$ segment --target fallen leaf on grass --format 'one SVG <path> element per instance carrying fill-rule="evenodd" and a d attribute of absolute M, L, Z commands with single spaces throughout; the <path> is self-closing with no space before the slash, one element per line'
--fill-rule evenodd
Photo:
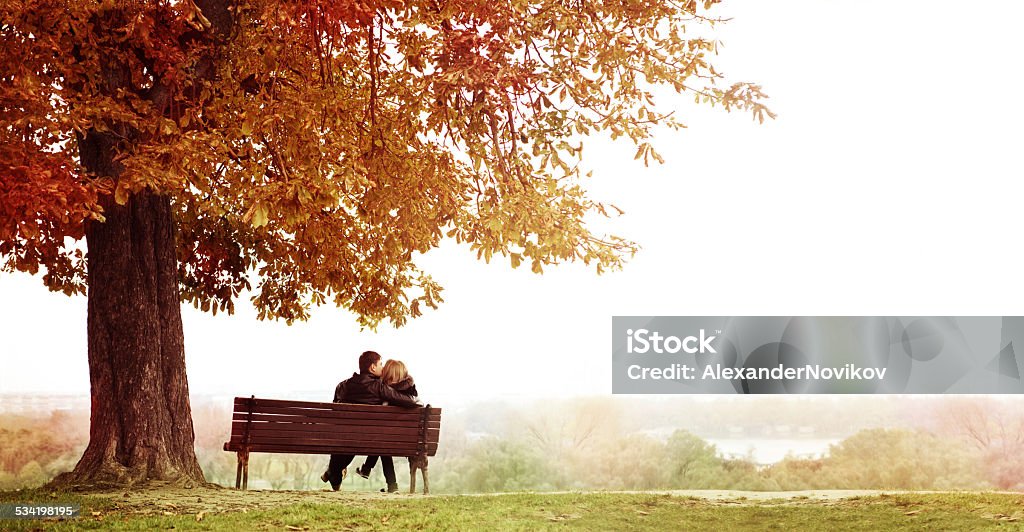
<path fill-rule="evenodd" d="M 647 516 L 645 515 L 650 515 L 649 512 L 642 511 L 640 510 L 636 510 L 636 512 L 637 514 Z"/>
<path fill-rule="evenodd" d="M 381 522 L 382 524 L 386 524 L 389 520 L 389 516 L 386 515 L 381 518 Z"/>
<path fill-rule="evenodd" d="M 910 516 L 916 515 L 920 513 L 921 510 L 913 510 L 915 511 L 910 511 L 905 513 L 905 515 Z"/>
<path fill-rule="evenodd" d="M 205 516 L 205 511 L 201 511 L 196 514 L 196 521 L 198 522 L 202 521 Z"/>
<path fill-rule="evenodd" d="M 101 515 L 101 512 L 99 511 L 92 511 L 91 514 L 93 517 L 97 517 Z"/>
<path fill-rule="evenodd" d="M 287 525 L 286 528 L 287 530 L 296 531 L 303 531 L 308 530 L 308 527 L 298 527 L 290 525 Z"/>
<path fill-rule="evenodd" d="M 167 516 L 171 516 L 175 515 L 174 512 L 168 511 L 162 511 L 163 515 Z"/>

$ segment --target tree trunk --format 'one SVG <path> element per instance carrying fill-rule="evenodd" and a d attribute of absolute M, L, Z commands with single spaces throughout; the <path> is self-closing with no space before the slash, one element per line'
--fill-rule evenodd
<path fill-rule="evenodd" d="M 119 205 L 109 196 L 100 199 L 106 220 L 102 223 L 90 221 L 86 224 L 88 287 L 88 352 L 91 392 L 90 443 L 74 470 L 50 481 L 52 486 L 121 486 L 166 480 L 178 485 L 207 485 L 194 451 L 194 435 L 187 381 L 178 283 L 174 217 L 169 197 L 146 191 L 132 195 L 125 205 Z M 131 144 L 140 134 L 133 127 L 113 121 L 106 125 L 117 133 L 92 130 L 77 137 L 81 166 L 91 175 L 118 179 L 124 169 L 116 159 L 120 142 Z M 195 0 L 212 25 L 211 42 L 225 43 L 234 23 L 233 0 Z M 108 96 L 119 98 L 119 91 L 131 87 L 129 68 L 114 55 L 103 71 L 103 87 Z M 170 112 L 170 90 L 158 79 L 149 97 L 163 114 Z M 194 72 L 200 79 L 213 76 L 216 53 L 202 59 Z"/>
<path fill-rule="evenodd" d="M 54 486 L 136 485 L 154 480 L 168 481 L 182 486 L 206 484 L 194 452 L 194 436 L 185 364 L 173 219 L 170 198 L 145 192 L 132 195 L 126 205 L 117 205 L 109 196 L 104 203 L 106 222 L 89 222 L 86 228 L 88 271 L 88 354 L 91 390 L 91 421 L 89 445 L 74 470 L 54 478 Z M 120 170 L 113 158 L 115 152 L 113 136 L 92 131 L 78 142 L 83 166 L 99 175 L 118 176 Z"/>

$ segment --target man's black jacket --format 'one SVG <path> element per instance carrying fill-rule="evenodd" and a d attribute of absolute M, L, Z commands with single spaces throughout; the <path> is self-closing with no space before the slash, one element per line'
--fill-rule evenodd
<path fill-rule="evenodd" d="M 352 377 L 341 382 L 337 386 L 335 391 L 334 402 L 342 402 L 360 404 L 380 405 L 386 402 L 390 405 L 395 406 L 414 407 L 419 405 L 414 397 L 396 391 L 391 387 L 385 384 L 377 377 L 369 373 L 354 373 Z"/>

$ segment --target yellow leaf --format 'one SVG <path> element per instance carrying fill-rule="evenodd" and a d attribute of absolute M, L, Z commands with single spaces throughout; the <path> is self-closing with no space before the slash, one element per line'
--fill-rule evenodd
<path fill-rule="evenodd" d="M 262 227 L 268 223 L 268 210 L 266 206 L 262 204 L 257 204 L 253 212 L 252 223 L 254 227 Z"/>
<path fill-rule="evenodd" d="M 129 198 L 129 194 L 127 189 L 123 186 L 119 186 L 115 189 L 115 193 L 114 195 L 116 203 L 120 205 L 125 205 Z"/>

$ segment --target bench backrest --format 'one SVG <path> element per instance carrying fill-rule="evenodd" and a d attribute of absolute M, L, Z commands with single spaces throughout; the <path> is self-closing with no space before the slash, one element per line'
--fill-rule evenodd
<path fill-rule="evenodd" d="M 441 409 L 429 407 L 411 408 L 341 403 L 326 403 L 235 397 L 230 441 L 224 444 L 224 451 L 274 452 L 279 453 L 375 455 L 390 456 L 413 456 L 421 453 L 431 456 L 436 454 L 439 438 Z"/>

